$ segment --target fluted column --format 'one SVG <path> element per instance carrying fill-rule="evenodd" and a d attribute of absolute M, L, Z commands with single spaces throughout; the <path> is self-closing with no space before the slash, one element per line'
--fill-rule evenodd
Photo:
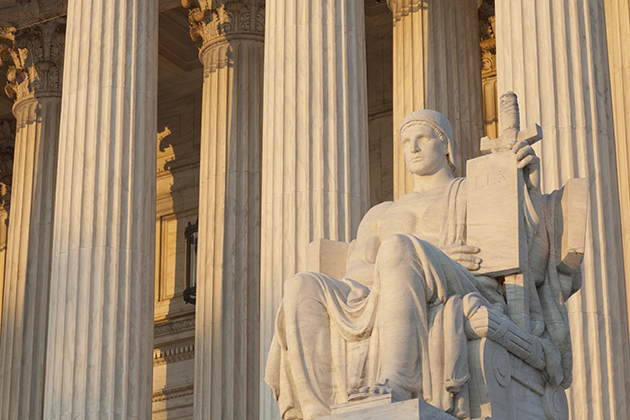
<path fill-rule="evenodd" d="M 399 125 L 407 114 L 418 109 L 432 109 L 443 113 L 453 125 L 457 167 L 463 176 L 466 160 L 478 155 L 480 139 L 484 131 L 479 38 L 478 0 L 388 0 L 388 4 L 393 13 L 393 90 L 394 150 L 394 199 L 412 190 L 413 178 L 407 169 L 398 133 Z"/>
<path fill-rule="evenodd" d="M 64 19 L 56 19 L 8 34 L 13 40 L 13 47 L 6 50 L 3 55 L 11 57 L 6 93 L 16 100 L 12 110 L 16 120 L 16 133 L 12 185 L 13 201 L 11 219 L 8 231 L 5 271 L 5 289 L 0 340 L 0 419 L 42 419 L 48 314 L 54 206 L 59 133 L 59 120 L 61 109 L 61 79 L 62 75 L 65 25 Z"/>
<path fill-rule="evenodd" d="M 158 3 L 153 0 L 131 0 L 116 2 L 105 0 L 69 0 L 68 5 L 66 52 L 64 67 L 59 153 L 55 202 L 48 345 L 46 363 L 44 419 L 147 419 L 151 418 L 155 231 L 157 44 Z"/>
<path fill-rule="evenodd" d="M 625 266 L 627 302 L 630 302 L 630 97 L 627 93 L 630 89 L 630 3 L 626 0 L 605 0 L 606 21 L 611 82 L 612 106 L 617 157 L 621 220 Z M 628 309 L 630 315 L 630 305 Z"/>
<path fill-rule="evenodd" d="M 306 250 L 309 243 L 318 237 L 350 242 L 355 236 L 358 225 L 369 204 L 367 116 L 367 99 L 363 2 L 355 0 L 331 0 L 319 1 L 269 0 L 267 4 L 264 87 L 262 219 L 261 267 L 261 366 L 265 366 L 274 328 L 275 315 L 283 295 L 283 281 L 297 272 L 306 269 Z M 268 386 L 261 387 L 261 419 L 279 418 L 277 405 Z"/>
<path fill-rule="evenodd" d="M 259 326 L 260 239 L 263 73 L 265 0 L 230 1 L 214 1 L 212 9 L 202 4 L 190 11 L 192 39 L 203 41 L 199 56 L 204 66 L 200 169 L 199 238 L 196 296 L 195 367 L 195 419 L 242 419 L 257 420 L 259 415 Z"/>
<path fill-rule="evenodd" d="M 8 225 L 9 220 L 11 188 L 13 171 L 13 161 L 15 141 L 15 128 L 11 121 L 4 120 L 0 120 L 0 317 L 2 314 L 3 296 L 5 283 L 5 272 L 7 249 Z M 0 333 L 2 333 L 2 323 L 0 318 Z"/>
<path fill-rule="evenodd" d="M 542 182 L 544 193 L 559 188 L 571 177 L 586 177 L 589 181 L 590 206 L 583 269 L 583 285 L 581 291 L 569 300 L 568 306 L 573 348 L 573 383 L 568 393 L 571 419 L 625 419 L 630 411 L 628 340 L 628 332 L 620 226 L 619 200 L 612 119 L 612 110 L 603 0 L 501 0 L 496 2 L 498 77 L 498 91 L 512 90 L 519 95 L 522 126 L 539 122 L 543 130 L 543 140 L 535 145 L 542 162 Z"/>

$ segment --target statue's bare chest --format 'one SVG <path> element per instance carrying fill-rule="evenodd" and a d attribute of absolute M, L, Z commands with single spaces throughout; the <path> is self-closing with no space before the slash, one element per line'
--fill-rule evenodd
<path fill-rule="evenodd" d="M 448 211 L 447 204 L 445 197 L 446 191 L 443 189 L 436 189 L 422 194 L 416 193 L 409 193 L 399 198 L 385 213 L 379 222 L 378 226 L 379 236 L 382 241 L 388 235 L 396 234 L 411 234 L 419 238 L 438 245 L 440 241 L 440 233 Z"/>

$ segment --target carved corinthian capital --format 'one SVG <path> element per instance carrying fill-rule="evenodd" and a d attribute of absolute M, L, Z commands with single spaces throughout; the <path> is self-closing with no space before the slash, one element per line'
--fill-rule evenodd
<path fill-rule="evenodd" d="M 32 94 L 43 94 L 47 93 L 60 94 L 62 81 L 63 56 L 65 41 L 65 18 L 59 18 L 19 30 L 1 30 L 0 35 L 0 65 L 8 65 L 6 93 L 11 98 L 18 100 Z"/>
<path fill-rule="evenodd" d="M 394 21 L 399 20 L 403 17 L 416 12 L 422 9 L 426 9 L 433 6 L 431 4 L 432 0 L 387 0 L 387 4 L 390 9 L 393 13 L 393 17 Z M 469 0 L 475 3 L 476 7 L 479 8 L 482 4 L 484 0 Z"/>
<path fill-rule="evenodd" d="M 205 44 L 213 43 L 223 39 L 233 37 L 264 36 L 265 0 L 182 0 L 182 5 L 189 10 L 189 21 L 191 25 L 190 34 L 193 41 L 201 41 Z"/>

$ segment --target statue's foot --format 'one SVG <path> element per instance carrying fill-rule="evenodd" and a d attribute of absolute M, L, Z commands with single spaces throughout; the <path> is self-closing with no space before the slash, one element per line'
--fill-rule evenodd
<path fill-rule="evenodd" d="M 395 383 L 388 379 L 382 382 L 377 383 L 371 386 L 367 386 L 359 388 L 347 388 L 349 402 L 372 398 L 382 395 L 391 395 L 391 401 L 394 402 L 404 401 L 411 398 L 411 393 Z"/>

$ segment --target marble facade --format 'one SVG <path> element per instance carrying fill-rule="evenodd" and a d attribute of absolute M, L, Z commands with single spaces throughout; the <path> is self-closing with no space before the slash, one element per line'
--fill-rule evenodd
<path fill-rule="evenodd" d="M 59 418 L 70 413 L 87 419 L 94 413 L 122 418 L 195 419 L 225 418 L 278 420 L 277 406 L 262 377 L 285 278 L 308 267 L 307 246 L 318 238 L 349 242 L 367 208 L 410 191 L 396 129 L 404 114 L 426 106 L 442 112 L 454 123 L 461 162 L 478 155 L 480 136 L 499 136 L 497 94 L 510 89 L 520 96 L 522 125 L 540 123 L 545 140 L 534 146 L 543 163 L 542 192 L 551 192 L 573 177 L 588 177 L 590 200 L 582 290 L 568 301 L 573 340 L 574 380 L 567 398 L 572 419 L 625 419 L 630 413 L 630 360 L 628 356 L 630 329 L 630 95 L 630 8 L 625 0 L 554 0 L 529 2 L 518 0 L 330 0 L 306 3 L 284 0 L 135 0 L 126 2 L 68 0 L 68 16 L 14 31 L 0 18 L 0 83 L 9 82 L 0 99 L 0 388 L 0 419 Z M 181 297 L 185 285 L 184 230 L 199 220 L 197 304 L 186 304 Z"/>

